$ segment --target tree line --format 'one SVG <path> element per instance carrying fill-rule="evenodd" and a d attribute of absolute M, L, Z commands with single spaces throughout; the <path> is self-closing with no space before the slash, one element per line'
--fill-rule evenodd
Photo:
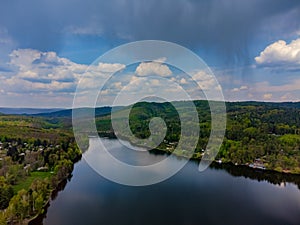
<path fill-rule="evenodd" d="M 239 165 L 249 165 L 259 160 L 266 169 L 275 170 L 281 172 L 300 173 L 300 104 L 296 103 L 274 103 L 252 102 L 226 102 L 227 114 L 227 126 L 224 140 L 217 157 L 220 161 L 233 163 Z M 176 147 L 181 137 L 181 125 L 179 115 L 172 103 L 156 103 L 141 102 L 134 104 L 130 112 L 129 125 L 132 132 L 136 137 L 143 139 L 150 137 L 149 122 L 154 117 L 160 117 L 165 121 L 167 128 L 165 139 L 157 148 L 164 151 L 172 152 Z M 207 101 L 194 101 L 198 114 L 200 132 L 197 144 L 193 158 L 201 158 L 208 142 L 211 131 L 211 118 L 209 104 Z M 105 134 L 112 137 L 113 129 L 109 116 L 105 116 L 97 118 L 97 126 L 99 134 Z M 186 102 L 176 102 L 177 109 L 179 108 L 181 115 L 188 116 L 190 110 L 187 106 Z M 127 125 L 126 118 L 119 118 L 124 120 L 124 129 Z M 180 152 L 176 152 L 177 155 L 184 155 L 184 149 Z M 128 137 L 124 133 L 124 138 L 130 141 L 130 137 Z"/>

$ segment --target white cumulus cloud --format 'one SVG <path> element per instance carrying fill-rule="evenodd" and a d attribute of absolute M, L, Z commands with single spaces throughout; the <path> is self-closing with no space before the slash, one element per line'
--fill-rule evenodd
<path fill-rule="evenodd" d="M 269 100 L 272 99 L 273 95 L 274 94 L 268 93 L 267 93 L 263 95 L 263 99 L 265 100 Z"/>
<path fill-rule="evenodd" d="M 59 57 L 55 52 L 43 52 L 32 49 L 16 49 L 18 50 L 13 50 L 9 56 L 10 58 L 9 63 L 11 70 L 0 75 L 0 91 L 6 95 L 20 97 L 30 95 L 31 97 L 26 100 L 30 101 L 29 105 L 37 104 L 38 106 L 42 95 L 49 99 L 63 99 L 71 104 L 73 99 L 73 95 L 76 89 L 77 83 L 81 80 L 81 84 L 89 90 L 99 88 L 103 82 L 110 74 L 123 69 L 127 66 L 117 63 L 100 63 L 93 65 L 77 64 L 66 58 Z M 114 88 L 121 88 L 121 83 L 116 83 Z M 84 90 L 78 90 L 83 92 Z"/>
<path fill-rule="evenodd" d="M 120 70 L 126 69 L 125 68 L 126 66 L 122 64 L 116 63 L 104 63 L 100 62 L 98 65 L 99 72 L 100 71 L 104 73 L 114 73 Z"/>
<path fill-rule="evenodd" d="M 236 92 L 248 90 L 248 86 L 244 85 L 240 86 L 239 88 L 235 88 L 231 89 L 231 92 Z"/>
<path fill-rule="evenodd" d="M 292 70 L 296 69 L 300 69 L 300 38 L 295 40 L 294 40 L 288 44 L 284 40 L 280 40 L 268 46 L 261 52 L 259 56 L 255 57 L 255 60 L 258 66 L 267 67 L 282 69 Z"/>
<path fill-rule="evenodd" d="M 162 65 L 162 60 L 165 60 L 163 59 L 158 59 L 158 61 L 152 62 L 144 62 L 140 63 L 135 72 L 136 72 L 137 75 L 142 76 L 156 75 L 164 77 L 170 76 L 172 73 L 172 72 L 168 66 L 163 64 Z"/>
<path fill-rule="evenodd" d="M 196 81 L 200 88 L 205 91 L 208 90 L 212 91 L 220 89 L 219 84 L 218 84 L 213 76 L 205 71 L 201 70 L 194 73 L 192 77 L 194 81 Z"/>

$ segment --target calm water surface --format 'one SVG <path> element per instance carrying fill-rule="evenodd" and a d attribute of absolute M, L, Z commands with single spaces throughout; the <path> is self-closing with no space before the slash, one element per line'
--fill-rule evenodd
<path fill-rule="evenodd" d="M 238 168 L 223 169 L 211 168 L 202 173 L 198 172 L 198 162 L 190 162 L 179 172 L 171 178 L 161 183 L 144 187 L 132 187 L 120 185 L 107 180 L 99 175 L 90 168 L 86 161 L 82 160 L 75 165 L 72 179 L 50 204 L 42 223 L 46 225 L 167 225 L 191 225 L 195 224 L 212 225 L 300 225 L 300 192 L 298 186 L 292 183 L 281 183 L 281 185 L 275 185 L 261 178 L 259 180 L 245 177 L 264 176 L 261 172 L 251 172 L 255 174 L 240 177 Z M 141 165 L 153 163 L 163 159 L 167 155 L 157 155 L 146 152 L 138 152 L 127 149 L 119 144 L 118 140 L 105 140 L 112 148 L 112 153 L 121 160 Z M 90 146 L 97 149 L 96 143 L 91 140 Z M 279 177 L 274 180 L 281 182 Z M 175 162 L 180 159 L 174 158 Z M 271 174 L 270 179 L 275 176 Z"/>

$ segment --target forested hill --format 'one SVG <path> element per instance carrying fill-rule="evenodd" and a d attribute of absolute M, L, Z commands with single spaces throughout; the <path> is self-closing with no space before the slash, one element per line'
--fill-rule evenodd
<path fill-rule="evenodd" d="M 0 107 L 0 114 L 8 114 L 19 115 L 30 114 L 30 115 L 34 114 L 45 113 L 49 113 L 57 111 L 60 111 L 64 109 L 60 108 L 16 108 Z"/>
<path fill-rule="evenodd" d="M 300 102 L 281 102 L 277 103 L 273 102 L 265 102 L 247 101 L 242 102 L 226 102 L 226 107 L 228 112 L 244 108 L 250 106 L 267 109 L 291 108 L 292 109 L 300 109 Z M 14 109 L 14 112 L 19 112 L 17 113 L 9 112 L 4 110 L 6 108 L 2 108 L 5 112 L 0 111 L 0 113 L 9 114 L 26 114 L 30 116 L 41 117 L 72 117 L 72 109 L 54 109 L 50 110 L 45 109 L 45 112 L 38 112 L 42 110 L 37 110 L 31 109 L 31 111 L 20 113 L 21 111 L 17 109 Z M 115 107 L 103 106 L 105 107 L 89 108 L 81 108 L 73 109 L 79 111 L 84 114 L 86 112 L 90 110 L 95 110 L 95 116 L 97 117 L 106 115 L 111 113 L 111 111 L 118 111 L 129 107 L 121 106 L 113 106 Z M 207 101 L 198 100 L 194 102 L 196 106 L 201 107 L 209 111 L 209 106 Z M 169 105 L 166 103 L 161 103 L 157 104 L 152 102 L 153 108 L 155 104 L 158 107 L 165 108 L 165 105 Z M 180 103 L 185 104 L 183 100 L 183 102 L 176 102 L 180 104 Z"/>
<path fill-rule="evenodd" d="M 235 164 L 256 165 L 260 167 L 278 171 L 300 173 L 300 102 L 287 102 L 281 103 L 259 102 L 226 102 L 227 118 L 227 124 L 225 137 L 219 153 L 218 158 L 223 162 L 231 162 Z M 154 117 L 159 117 L 163 118 L 167 125 L 167 133 L 163 143 L 158 148 L 164 151 L 172 152 L 175 148 L 180 137 L 180 133 L 181 127 L 178 113 L 172 105 L 174 103 L 158 103 L 140 102 L 133 105 L 130 114 L 130 119 L 129 124 L 132 131 L 135 135 L 141 139 L 146 138 L 150 135 L 149 126 L 150 119 Z M 30 138 L 30 135 L 34 134 L 34 138 L 44 139 L 44 132 L 40 132 L 36 129 L 44 129 L 52 135 L 56 135 L 62 130 L 72 131 L 72 126 L 71 121 L 72 109 L 20 117 L 12 116 L 3 116 L 1 120 L 5 122 L 7 126 L 0 128 L 2 135 L 8 138 Z M 201 158 L 203 151 L 206 147 L 211 130 L 211 118 L 209 105 L 207 101 L 193 101 L 198 111 L 199 119 L 200 132 L 198 144 L 195 150 L 194 158 Z M 103 136 L 114 137 L 114 132 L 111 124 L 110 115 L 112 110 L 120 115 L 132 106 L 125 107 L 102 107 L 94 109 L 90 108 L 75 109 L 83 113 L 87 110 L 95 110 L 96 121 L 99 134 Z M 181 101 L 175 103 L 181 112 L 188 114 L 190 110 L 187 106 L 187 102 Z M 184 156 L 184 150 L 176 154 Z M 124 135 L 125 140 L 129 138 Z"/>
<path fill-rule="evenodd" d="M 227 102 L 227 106 L 229 107 L 234 106 L 263 106 L 273 108 L 280 107 L 280 108 L 284 107 L 289 108 L 300 108 L 300 102 L 265 102 L 249 101 L 245 101 L 243 102 Z"/>
<path fill-rule="evenodd" d="M 300 103 L 237 102 L 226 102 L 227 114 L 227 124 L 225 137 L 218 156 L 221 162 L 230 162 L 240 165 L 245 165 L 284 172 L 300 173 Z M 149 125 L 150 118 L 159 117 L 163 118 L 167 126 L 167 133 L 163 143 L 157 148 L 163 151 L 171 152 L 175 149 L 180 138 L 180 125 L 179 116 L 175 109 L 171 103 L 153 103 L 141 102 L 135 104 L 131 110 L 130 115 L 129 124 L 132 131 L 138 138 L 146 138 L 150 136 Z M 194 158 L 201 158 L 203 151 L 206 147 L 210 133 L 211 122 L 210 109 L 207 101 L 194 101 L 199 115 L 200 134 L 198 144 L 195 150 Z M 103 116 L 96 119 L 98 131 L 100 135 L 114 137 L 113 130 L 111 125 L 110 116 Z M 175 102 L 181 112 L 188 113 L 190 111 L 185 102 Z M 175 154 L 184 156 L 184 148 L 182 151 Z M 124 139 L 128 139 L 130 142 L 130 137 L 124 135 Z M 122 115 L 122 110 L 117 113 Z"/>
<path fill-rule="evenodd" d="M 110 107 L 106 106 L 104 107 L 90 108 L 85 108 L 69 109 L 61 110 L 53 112 L 40 113 L 32 115 L 32 116 L 45 117 L 72 117 L 72 112 L 73 110 L 77 110 L 78 112 L 83 114 L 88 112 L 91 110 L 95 110 L 95 116 L 101 116 L 105 115 L 110 114 L 112 110 L 118 110 L 124 107 Z"/>

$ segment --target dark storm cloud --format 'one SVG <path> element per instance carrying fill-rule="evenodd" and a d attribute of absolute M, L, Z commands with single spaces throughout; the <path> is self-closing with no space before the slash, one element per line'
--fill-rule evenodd
<path fill-rule="evenodd" d="M 248 46 L 261 30 L 263 26 L 274 30 L 268 31 L 278 33 L 299 29 L 300 13 L 300 1 L 296 0 L 198 0 L 131 0 L 127 1 L 121 0 L 112 0 L 108 1 L 92 0 L 81 1 L 77 0 L 54 0 L 50 1 L 26 0 L 17 0 L 0 2 L 0 26 L 5 27 L 10 35 L 18 42 L 20 47 L 59 51 L 62 45 L 67 32 L 72 32 L 77 35 L 100 35 L 113 42 L 117 39 L 133 40 L 148 39 L 158 39 L 172 41 L 193 48 L 201 48 L 204 52 L 213 50 L 232 59 L 240 58 L 248 54 Z M 286 21 L 286 30 L 278 30 L 274 24 L 269 25 L 265 23 L 276 23 L 279 16 L 291 13 L 296 9 L 299 13 L 292 13 L 293 17 Z"/>

